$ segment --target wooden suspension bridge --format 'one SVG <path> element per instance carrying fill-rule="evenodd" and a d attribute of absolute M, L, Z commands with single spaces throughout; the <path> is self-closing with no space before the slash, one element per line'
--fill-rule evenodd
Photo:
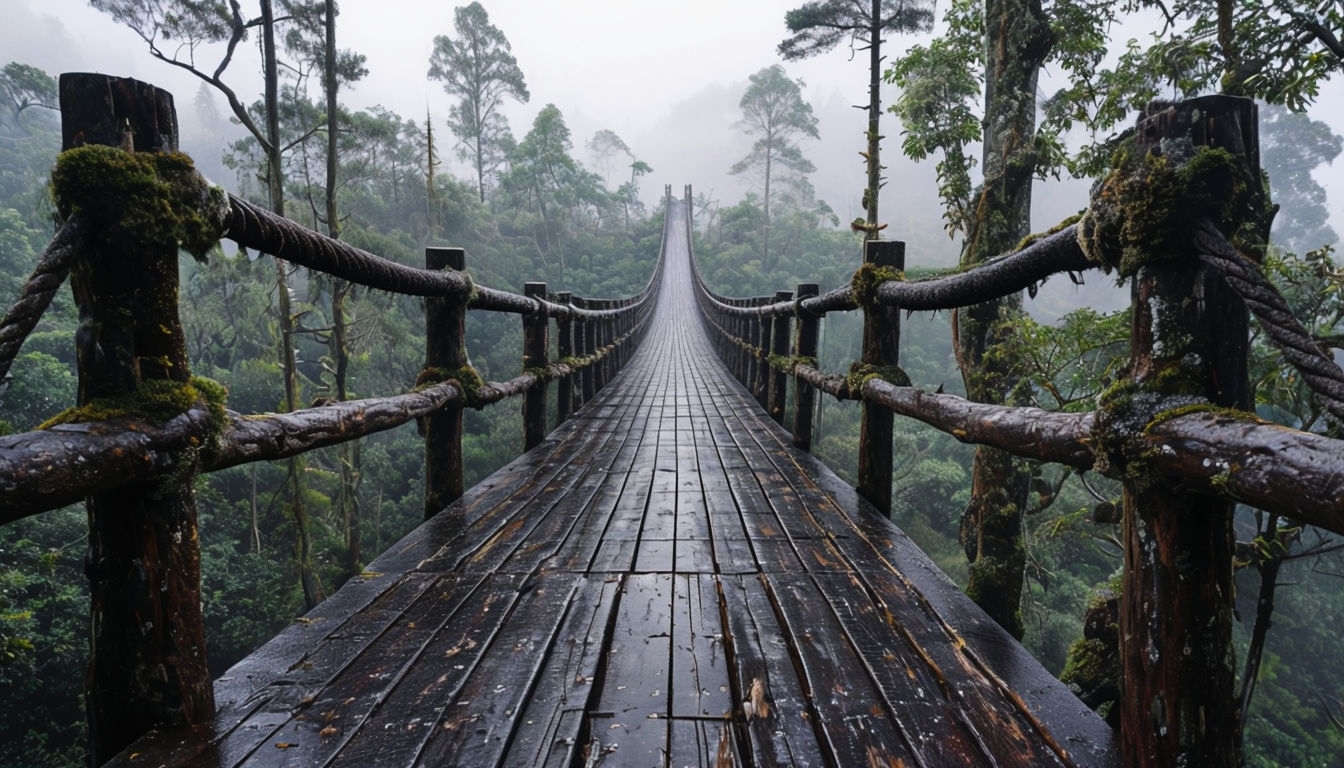
<path fill-rule="evenodd" d="M 667 193 L 665 238 L 647 289 L 626 301 L 588 301 L 531 284 L 522 296 L 470 284 L 454 251 L 431 250 L 428 270 L 412 270 L 324 239 L 231 198 L 185 185 L 209 233 L 364 284 L 428 297 L 426 385 L 411 393 L 247 420 L 198 400 L 164 424 L 125 417 L 0 438 L 5 521 L 84 498 L 90 509 L 94 628 L 89 698 L 96 760 L 119 766 L 201 765 L 734 766 L 1176 765 L 1226 754 L 1221 659 L 1165 651 L 1219 636 L 1206 618 L 1222 614 L 1232 554 L 1203 553 L 1198 583 L 1188 583 L 1191 548 L 1229 524 L 1232 500 L 1274 507 L 1302 521 L 1344 531 L 1344 474 L 1336 441 L 1213 410 L 1173 401 L 1147 372 L 1196 353 L 1211 361 L 1209 403 L 1235 406 L 1235 350 L 1152 345 L 1152 328 L 1136 322 L 1132 385 L 1153 414 L 1057 414 L 976 404 L 875 378 L 831 377 L 813 367 L 816 322 L 829 310 L 865 310 L 865 364 L 894 363 L 893 311 L 964 305 L 1093 263 L 1078 244 L 1099 239 L 1100 216 L 976 272 L 928 285 L 901 281 L 734 301 L 705 290 L 695 275 L 687 207 Z M 1145 598 L 1123 608 L 1126 703 L 1118 736 L 955 588 L 882 513 L 890 491 L 891 414 L 913 415 L 978 443 L 1127 478 L 1127 578 Z M 427 521 L 315 609 L 213 683 L 203 677 L 192 483 L 195 472 L 286 456 L 416 419 L 425 420 Z M 69 270 L 81 308 L 81 398 L 129 396 L 151 380 L 186 383 L 187 361 L 171 338 L 176 318 L 112 311 L 172 289 L 179 239 L 100 263 L 96 216 L 75 210 L 0 330 L 0 353 Z M 63 76 L 67 144 L 127 144 L 139 154 L 173 149 L 171 96 L 131 80 Z M 526 453 L 470 490 L 460 488 L 461 405 L 523 396 Z M 1187 300 L 1191 278 L 1241 286 L 1226 239 L 1197 225 L 1190 243 L 1200 259 L 1139 273 L 1134 282 L 1153 319 L 1170 312 L 1191 329 L 1213 321 Z M 865 445 L 857 491 L 802 449 L 814 390 L 865 401 Z M 464 385 L 461 318 L 468 308 L 516 313 L 524 318 L 524 373 L 509 382 Z M 1155 142 L 1173 130 L 1246 158 L 1244 105 L 1223 115 L 1206 103 L 1143 123 Z M 556 382 L 562 426 L 545 435 L 545 389 Z M 783 429 L 787 386 L 795 386 L 795 430 Z M 159 619 L 152 630 L 125 631 L 149 610 Z M 1138 455 L 1147 474 L 1141 485 L 1125 472 Z M 870 248 L 872 261 L 891 259 L 891 245 Z M 1255 287 L 1235 289 L 1259 313 Z M 1209 333 L 1191 333 L 1189 345 L 1209 344 Z"/>

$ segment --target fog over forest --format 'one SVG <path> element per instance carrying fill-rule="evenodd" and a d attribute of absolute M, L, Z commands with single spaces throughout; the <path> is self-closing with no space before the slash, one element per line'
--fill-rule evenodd
<path fill-rule="evenodd" d="M 664 185 L 690 184 L 724 206 L 734 204 L 753 186 L 750 177 L 729 175 L 728 168 L 749 149 L 752 140 L 735 126 L 740 117 L 738 102 L 751 74 L 780 60 L 775 48 L 787 34 L 782 17 L 792 3 L 767 0 L 697 1 L 651 5 L 608 0 L 544 3 L 526 0 L 497 0 L 486 5 L 492 22 L 506 34 L 532 93 L 527 105 L 506 100 L 503 110 L 515 134 L 520 136 L 543 105 L 556 104 L 573 133 L 576 158 L 593 161 L 582 145 L 599 129 L 613 129 L 653 171 L 641 190 L 646 202 L 655 200 Z M 144 43 L 131 31 L 79 0 L 6 0 L 6 23 L 0 26 L 0 46 L 7 58 L 57 73 L 84 69 L 145 80 L 174 92 L 184 130 L 184 147 L 209 171 L 220 151 L 210 143 L 241 133 L 235 125 L 204 126 L 189 107 L 200 99 L 201 81 L 151 57 Z M 408 119 L 422 121 L 426 114 L 441 125 L 452 101 L 425 73 L 434 35 L 452 33 L 452 7 L 427 0 L 348 0 L 340 6 L 339 45 L 366 56 L 369 74 L 341 96 L 357 109 L 381 105 Z M 804 95 L 819 119 L 820 141 L 801 140 L 803 151 L 819 169 L 809 179 L 843 223 L 861 214 L 863 112 L 855 107 L 866 102 L 867 57 L 840 45 L 831 53 L 785 64 L 790 77 L 803 81 Z M 887 237 L 908 240 L 910 263 L 945 265 L 955 262 L 958 246 L 943 232 L 932 159 L 916 164 L 900 153 L 900 123 L 887 114 L 883 157 L 888 183 L 881 199 L 883 220 L 891 223 Z M 1035 184 L 1032 226 L 1041 230 L 1084 207 L 1088 182 L 1064 178 Z M 262 90 L 255 45 L 242 47 L 224 78 L 245 98 Z M 1310 115 L 1334 126 L 1344 126 L 1344 81 L 1328 82 Z M 929 34 L 893 36 L 885 48 L 889 62 L 912 44 L 927 42 Z M 1341 187 L 1337 169 L 1321 168 L 1315 175 L 1335 197 Z M 442 152 L 446 169 L 465 177 L 468 171 L 453 152 Z M 1332 199 L 1330 209 L 1335 230 L 1344 230 L 1344 207 Z M 1116 29 L 1114 39 L 1146 35 L 1147 29 Z M 883 103 L 888 106 L 900 95 L 894 85 L 883 86 Z M 228 108 L 213 90 L 205 94 L 227 118 Z M 1052 91 L 1051 71 L 1043 73 L 1041 94 Z M 236 181 L 220 168 L 219 181 L 229 187 Z M 1076 290 L 1060 286 L 1064 302 Z"/>

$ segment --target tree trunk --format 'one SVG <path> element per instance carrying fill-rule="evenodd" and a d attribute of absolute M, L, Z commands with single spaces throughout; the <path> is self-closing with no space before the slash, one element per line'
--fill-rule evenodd
<path fill-rule="evenodd" d="M 879 239 L 878 222 L 878 201 L 881 184 L 880 143 L 880 119 L 881 101 L 880 92 L 882 65 L 881 45 L 882 7 L 881 0 L 872 0 L 869 34 L 870 69 L 866 166 L 867 176 L 867 189 L 863 198 L 866 208 L 866 219 L 865 240 Z"/>
<path fill-rule="evenodd" d="M 283 163 L 278 110 L 279 91 L 274 18 L 271 0 L 261 0 L 265 89 L 264 98 L 267 114 L 267 179 L 271 210 L 279 216 L 284 216 Z M 310 552 L 311 543 L 303 482 L 303 460 L 295 456 L 288 461 L 287 481 L 290 487 L 290 514 L 295 526 L 295 557 L 307 608 L 312 608 L 322 599 L 321 588 L 312 569 Z M 276 258 L 281 363 L 285 382 L 286 412 L 297 410 L 300 397 L 294 340 L 294 321 L 288 282 L 288 263 Z"/>
<path fill-rule="evenodd" d="M 1029 232 L 1031 189 L 1037 159 L 1034 148 L 1037 75 L 1055 40 L 1038 0 L 988 0 L 985 7 L 985 67 L 984 178 L 961 263 L 968 268 L 1009 250 Z M 972 479 L 972 498 L 962 519 L 962 541 L 971 568 L 967 594 L 1016 638 L 1024 635 L 1020 608 L 1025 562 L 1021 526 L 1029 492 L 1030 470 L 1028 463 L 996 449 L 981 447 L 976 450 Z M 985 403 L 1026 404 L 1027 384 L 1017 367 L 1020 357 L 1012 352 L 1017 319 L 1022 313 L 1020 294 L 964 308 L 954 315 L 955 344 L 969 399 Z"/>

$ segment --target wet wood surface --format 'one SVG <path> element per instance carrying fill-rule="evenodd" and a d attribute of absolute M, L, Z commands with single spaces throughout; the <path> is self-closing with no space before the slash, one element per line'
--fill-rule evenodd
<path fill-rule="evenodd" d="M 217 716 L 208 729 L 150 734 L 110 763 L 119 766 L 715 766 L 1118 766 L 1109 728 L 960 593 L 903 534 L 811 456 L 793 449 L 791 439 L 731 377 L 712 354 L 695 314 L 683 227 L 668 231 L 668 265 L 655 330 L 624 372 L 538 447 L 472 489 L 370 564 L 366 572 L 216 681 Z"/>

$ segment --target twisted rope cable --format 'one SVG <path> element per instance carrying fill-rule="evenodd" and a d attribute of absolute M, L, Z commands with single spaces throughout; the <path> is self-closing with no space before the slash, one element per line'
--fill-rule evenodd
<path fill-rule="evenodd" d="M 1218 271 L 1243 300 L 1262 325 L 1272 344 L 1283 353 L 1286 360 L 1296 369 L 1327 411 L 1336 418 L 1344 421 L 1344 372 L 1319 346 L 1292 312 L 1284 299 L 1253 262 L 1236 250 L 1217 227 L 1206 218 L 1195 227 L 1193 244 L 1201 261 Z"/>
<path fill-rule="evenodd" d="M 405 266 L 311 231 L 301 225 L 250 203 L 234 195 L 229 195 L 229 209 L 222 224 L 223 234 L 242 246 L 271 254 L 280 259 L 321 271 L 378 290 L 420 296 L 446 297 L 468 295 L 473 288 L 466 274 L 451 270 L 435 271 Z"/>
<path fill-rule="evenodd" d="M 88 223 L 85 216 L 78 214 L 69 219 L 56 234 L 46 249 L 24 287 L 19 297 L 0 321 L 0 381 L 4 380 L 23 344 L 45 312 L 54 296 L 69 274 L 75 255 L 87 243 Z"/>

